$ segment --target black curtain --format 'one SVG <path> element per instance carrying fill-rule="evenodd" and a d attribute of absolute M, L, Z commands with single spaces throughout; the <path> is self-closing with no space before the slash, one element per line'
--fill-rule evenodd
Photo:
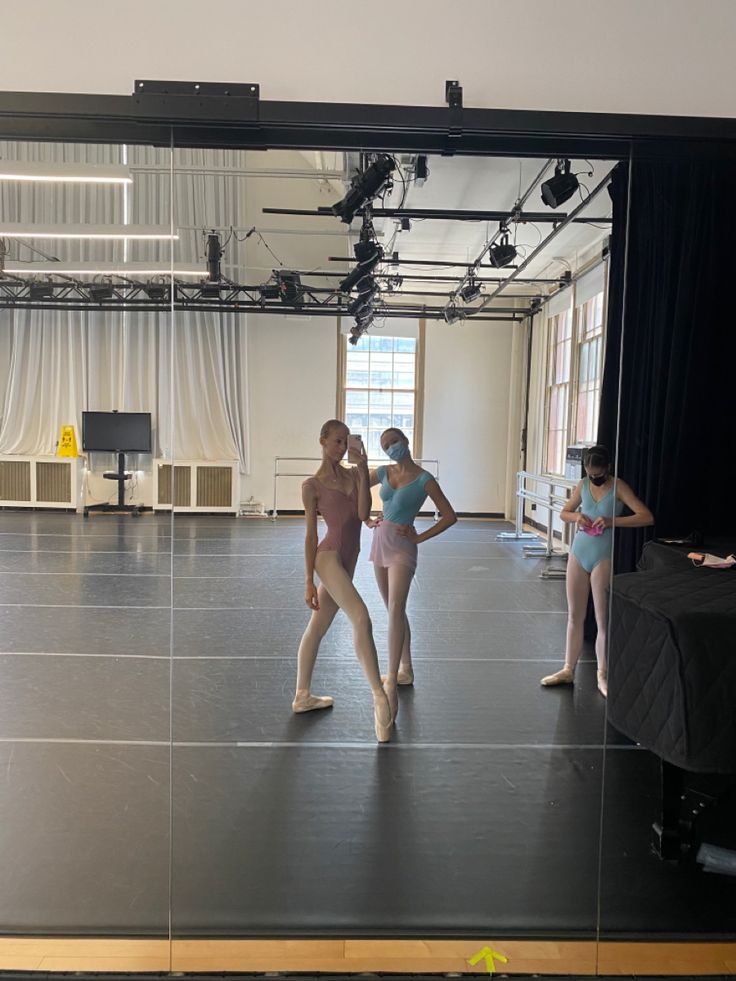
<path fill-rule="evenodd" d="M 619 363 L 621 382 L 618 473 L 654 512 L 656 537 L 678 537 L 700 532 L 706 545 L 735 535 L 736 443 L 735 434 L 736 319 L 730 287 L 736 276 L 733 245 L 736 238 L 736 167 L 722 161 L 648 160 L 618 164 L 610 186 L 614 207 L 609 286 L 608 327 L 598 440 L 614 450 L 619 400 Z M 616 535 L 615 572 L 633 571 L 645 539 L 653 534 L 650 529 L 622 530 Z"/>

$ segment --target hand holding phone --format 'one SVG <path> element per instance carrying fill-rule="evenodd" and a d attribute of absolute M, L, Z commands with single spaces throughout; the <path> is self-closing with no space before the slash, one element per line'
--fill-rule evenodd
<path fill-rule="evenodd" d="M 366 458 L 365 452 L 362 439 L 359 435 L 350 434 L 348 437 L 348 462 L 352 464 L 357 464 Z"/>

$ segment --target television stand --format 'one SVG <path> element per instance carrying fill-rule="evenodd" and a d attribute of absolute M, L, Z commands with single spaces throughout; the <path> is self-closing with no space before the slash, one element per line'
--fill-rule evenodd
<path fill-rule="evenodd" d="M 125 452 L 118 452 L 118 471 L 108 471 L 103 474 L 104 479 L 118 481 L 118 500 L 116 504 L 110 503 L 93 504 L 84 507 L 83 515 L 86 519 L 91 511 L 101 511 L 109 513 L 129 513 L 134 517 L 139 517 L 143 509 L 141 505 L 125 504 L 125 483 L 131 477 L 131 473 L 125 471 Z"/>

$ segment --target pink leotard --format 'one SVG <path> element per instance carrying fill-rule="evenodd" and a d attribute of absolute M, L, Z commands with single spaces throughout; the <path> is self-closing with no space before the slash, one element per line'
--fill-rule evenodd
<path fill-rule="evenodd" d="M 361 522 L 358 513 L 357 468 L 352 468 L 348 471 L 351 476 L 352 484 L 351 492 L 348 496 L 340 490 L 327 487 L 315 477 L 309 478 L 305 483 L 310 483 L 316 492 L 318 513 L 322 515 L 327 526 L 327 531 L 323 539 L 318 543 L 317 551 L 337 551 L 344 567 L 349 568 L 354 562 L 360 550 Z"/>

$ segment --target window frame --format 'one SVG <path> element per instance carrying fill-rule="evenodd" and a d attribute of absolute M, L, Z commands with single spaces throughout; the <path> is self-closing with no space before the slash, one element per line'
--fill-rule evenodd
<path fill-rule="evenodd" d="M 365 391 L 386 391 L 403 393 L 414 392 L 414 435 L 412 456 L 416 459 L 421 459 L 423 450 L 423 432 L 426 332 L 426 321 L 423 317 L 419 321 L 419 327 L 415 355 L 414 389 L 380 389 L 367 387 Z M 336 418 L 346 419 L 346 398 L 348 389 L 347 378 L 348 335 L 342 332 L 339 317 L 337 326 L 338 342 Z M 387 331 L 384 336 L 391 337 L 397 336 Z"/>

